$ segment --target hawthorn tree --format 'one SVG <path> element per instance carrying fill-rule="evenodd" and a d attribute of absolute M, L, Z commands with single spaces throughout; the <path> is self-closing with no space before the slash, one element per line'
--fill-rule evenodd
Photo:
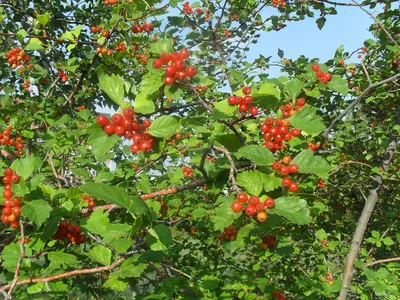
<path fill-rule="evenodd" d="M 35 1 L 10 0 L 0 3 L 1 72 L 0 173 L 2 180 L 0 248 L 1 252 L 0 293 L 6 299 L 133 299 L 334 299 L 396 299 L 400 298 L 399 281 L 399 175 L 396 157 L 400 125 L 399 10 L 397 1 L 338 2 L 325 0 L 299 1 L 272 0 L 179 2 L 175 0 Z M 261 51 L 253 62 L 246 58 L 250 44 L 256 44 L 262 31 L 281 31 L 289 23 L 320 15 L 315 21 L 321 31 L 338 6 L 362 10 L 372 17 L 370 30 L 374 37 L 356 49 L 338 48 L 332 58 L 326 62 L 302 56 L 295 60 L 286 59 L 282 50 L 278 50 L 279 61 L 274 62 Z M 279 68 L 283 75 L 272 79 L 268 69 L 273 67 Z M 275 12 L 266 18 L 265 9 Z"/>

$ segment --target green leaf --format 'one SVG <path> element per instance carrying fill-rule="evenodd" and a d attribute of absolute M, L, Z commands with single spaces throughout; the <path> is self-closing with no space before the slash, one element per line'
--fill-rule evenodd
<path fill-rule="evenodd" d="M 109 76 L 103 73 L 99 75 L 99 86 L 102 91 L 105 92 L 110 99 L 120 106 L 124 104 L 125 91 L 124 86 L 124 82 L 122 78 L 120 76 L 113 74 Z"/>
<path fill-rule="evenodd" d="M 309 134 L 316 135 L 325 130 L 325 126 L 320 116 L 316 114 L 317 109 L 314 107 L 307 104 L 305 106 L 289 118 L 293 127 L 303 130 Z"/>
<path fill-rule="evenodd" d="M 22 178 L 25 179 L 25 180 L 31 176 L 34 170 L 35 166 L 35 158 L 33 155 L 29 155 L 24 158 L 21 158 L 14 161 L 11 165 L 11 167 L 15 172 L 17 174 Z"/>
<path fill-rule="evenodd" d="M 182 90 L 178 85 L 179 84 L 174 83 L 173 85 L 165 85 L 164 89 L 164 93 L 166 98 L 171 98 L 174 100 L 179 100 L 182 95 L 183 91 Z"/>
<path fill-rule="evenodd" d="M 269 192 L 281 187 L 282 183 L 282 179 L 281 178 L 276 176 L 273 174 L 263 174 L 263 178 L 264 188 L 265 192 Z"/>
<path fill-rule="evenodd" d="M 261 172 L 257 171 L 246 171 L 239 173 L 237 176 L 237 184 L 240 186 L 244 187 L 248 193 L 255 196 L 259 196 L 261 193 L 263 189 L 263 175 Z"/>
<path fill-rule="evenodd" d="M 260 88 L 253 93 L 253 104 L 262 108 L 276 108 L 278 104 L 280 101 L 280 94 L 281 94 L 279 89 L 275 87 L 275 84 L 267 82 L 261 82 Z"/>
<path fill-rule="evenodd" d="M 169 247 L 172 243 L 172 237 L 170 228 L 162 224 L 160 224 L 154 227 L 155 231 L 157 234 L 161 242 L 167 247 Z"/>
<path fill-rule="evenodd" d="M 151 216 L 150 211 L 146 203 L 135 193 L 131 198 L 123 187 L 111 186 L 101 183 L 93 183 L 89 182 L 81 186 L 80 189 L 86 193 L 99 199 L 103 200 L 108 203 L 112 203 L 125 208 L 130 212 L 137 214 L 143 214 L 149 217 Z"/>
<path fill-rule="evenodd" d="M 284 51 L 278 48 L 278 56 L 282 59 L 284 56 Z"/>
<path fill-rule="evenodd" d="M 170 53 L 174 51 L 173 48 L 173 40 L 171 39 L 161 39 L 154 42 L 150 45 L 149 52 L 159 55 L 163 53 Z"/>
<path fill-rule="evenodd" d="M 215 211 L 213 216 L 211 216 L 211 221 L 214 225 L 214 230 L 217 231 L 221 231 L 226 227 L 232 224 L 234 220 L 235 220 L 240 217 L 241 213 L 236 213 L 232 211 L 231 206 L 233 199 L 230 202 L 228 199 L 220 205 Z"/>
<path fill-rule="evenodd" d="M 248 145 L 250 146 L 246 146 L 239 149 L 238 153 L 244 157 L 251 160 L 254 163 L 261 166 L 271 165 L 274 161 L 274 157 L 272 153 L 266 148 L 262 146 L 256 145 Z"/>
<path fill-rule="evenodd" d="M 293 223 L 301 225 L 308 224 L 311 222 L 310 212 L 307 206 L 306 200 L 298 198 L 299 197 L 283 197 L 275 199 L 275 207 L 271 211 L 271 213 L 277 214 L 284 217 Z"/>
<path fill-rule="evenodd" d="M 23 216 L 27 217 L 29 220 L 33 222 L 40 227 L 50 216 L 50 213 L 52 210 L 51 206 L 46 203 L 46 201 L 42 200 L 33 200 L 35 201 L 28 202 L 24 202 L 24 203 L 21 210 Z"/>
<path fill-rule="evenodd" d="M 150 98 L 148 94 L 140 92 L 139 95 L 136 96 L 135 100 L 135 104 L 134 108 L 136 112 L 144 114 L 150 114 L 154 112 L 155 111 L 155 107 L 154 103 Z"/>
<path fill-rule="evenodd" d="M 208 290 L 212 290 L 218 288 L 220 280 L 217 276 L 210 275 L 206 275 L 201 278 L 200 284 L 202 288 Z"/>
<path fill-rule="evenodd" d="M 113 290 L 118 291 L 122 291 L 126 289 L 128 285 L 128 283 L 124 281 L 122 281 L 117 278 L 111 277 L 104 283 L 103 287 L 112 289 Z"/>
<path fill-rule="evenodd" d="M 40 39 L 36 38 L 31 38 L 28 43 L 26 47 L 25 46 L 25 50 L 42 50 L 45 48 L 42 45 L 42 41 Z"/>
<path fill-rule="evenodd" d="M 108 203 L 116 204 L 117 205 L 128 209 L 131 205 L 130 199 L 128 194 L 124 188 L 115 186 L 111 186 L 101 183 L 96 183 L 90 182 L 80 186 L 80 189 L 89 195 L 93 196 Z"/>
<path fill-rule="evenodd" d="M 318 18 L 316 21 L 317 25 L 320 30 L 324 27 L 326 20 L 326 18 L 324 17 L 320 17 L 322 18 Z"/>
<path fill-rule="evenodd" d="M 172 136 L 175 132 L 179 125 L 179 124 L 178 120 L 174 117 L 170 116 L 162 116 L 153 121 L 151 125 L 147 131 L 147 133 L 155 137 L 162 138 L 166 138 Z"/>
<path fill-rule="evenodd" d="M 326 175 L 332 168 L 325 159 L 319 156 L 315 156 L 313 151 L 306 149 L 308 150 L 304 150 L 300 153 L 293 159 L 291 163 L 293 164 L 297 164 L 299 167 L 299 173 L 310 173 L 318 175 Z"/>
<path fill-rule="evenodd" d="M 64 265 L 65 266 L 71 266 L 76 265 L 78 264 L 78 260 L 76 256 L 68 253 L 58 252 L 48 252 L 47 255 L 50 262 L 49 268 L 52 269 L 62 269 Z"/>
<path fill-rule="evenodd" d="M 217 102 L 214 103 L 214 107 L 213 118 L 216 119 L 221 119 L 227 118 L 230 116 L 234 115 L 234 114 L 237 110 L 237 106 L 233 106 L 229 105 L 227 101 L 225 100 Z"/>
<path fill-rule="evenodd" d="M 95 210 L 90 216 L 88 219 L 83 219 L 80 223 L 81 227 L 82 227 L 90 232 L 97 234 L 102 234 L 107 232 L 110 222 L 108 218 L 108 215 L 101 210 Z"/>
<path fill-rule="evenodd" d="M 305 85 L 304 82 L 298 79 L 295 79 L 288 82 L 286 87 L 288 92 L 290 96 L 293 101 L 297 98 L 298 94 L 302 91 Z"/>
<path fill-rule="evenodd" d="M 327 87 L 333 91 L 335 91 L 342 94 L 346 96 L 347 95 L 349 90 L 347 85 L 347 81 L 340 76 L 338 75 L 333 75 L 331 80 L 327 83 Z"/>
<path fill-rule="evenodd" d="M 326 239 L 327 235 L 324 229 L 322 229 L 318 230 L 315 234 L 316 238 L 320 240 Z"/>
<path fill-rule="evenodd" d="M 48 22 L 50 19 L 50 14 L 48 13 L 44 13 L 46 14 L 38 14 L 37 17 L 38 22 L 43 26 L 45 26 Z"/>
<path fill-rule="evenodd" d="M 27 31 L 23 29 L 21 29 L 17 32 L 16 36 L 19 42 L 22 42 L 27 35 Z"/>
<path fill-rule="evenodd" d="M 102 264 L 107 266 L 111 264 L 111 254 L 112 256 L 111 250 L 101 245 L 100 245 L 93 247 L 87 254 L 89 257 L 98 262 Z"/>
<path fill-rule="evenodd" d="M 91 144 L 91 150 L 98 160 L 103 160 L 103 158 L 108 151 L 117 144 L 118 141 L 120 141 L 120 137 L 118 135 L 114 134 L 109 136 L 98 126 L 89 137 L 87 141 L 90 146 Z"/>

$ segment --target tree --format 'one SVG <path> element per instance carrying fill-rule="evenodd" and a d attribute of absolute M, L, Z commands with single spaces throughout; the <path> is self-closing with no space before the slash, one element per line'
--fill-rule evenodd
<path fill-rule="evenodd" d="M 7 1 L 1 4 L 1 114 L 0 127 L 2 192 L 0 292 L 7 299 L 43 299 L 48 297 L 90 299 L 317 299 L 337 297 L 355 299 L 399 299 L 398 228 L 399 173 L 396 158 L 400 124 L 399 87 L 399 9 L 394 1 L 335 2 L 331 1 L 202 1 L 194 3 L 173 1 L 106 0 L 102 1 Z M 262 31 L 281 31 L 290 22 L 301 21 L 318 13 L 317 26 L 322 30 L 337 6 L 355 6 L 369 14 L 374 22 L 369 29 L 375 35 L 358 49 L 345 50 L 342 45 L 327 62 L 300 57 L 296 60 L 286 59 L 282 50 L 277 51 L 281 61 L 275 62 L 261 54 L 254 62 L 246 59 L 249 43 L 256 43 Z M 274 66 L 280 68 L 282 76 L 272 79 L 266 70 Z M 275 13 L 265 18 L 263 10 L 275 7 Z M 110 117 L 103 113 L 107 107 L 115 111 Z M 375 8 L 382 12 L 376 15 L 370 12 Z M 357 63 L 348 62 L 357 54 Z"/>

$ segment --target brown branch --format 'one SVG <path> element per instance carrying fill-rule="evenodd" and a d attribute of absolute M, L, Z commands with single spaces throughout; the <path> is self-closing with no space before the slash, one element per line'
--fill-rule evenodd
<path fill-rule="evenodd" d="M 17 262 L 16 269 L 14 274 L 14 278 L 10 285 L 9 284 L 9 289 L 7 294 L 7 298 L 5 299 L 11 299 L 11 295 L 14 288 L 17 284 L 19 276 L 19 272 L 21 267 L 22 262 L 24 258 L 24 244 L 25 240 L 24 229 L 24 225 L 23 221 L 20 220 L 20 231 L 21 235 L 20 250 L 20 254 Z"/>
<path fill-rule="evenodd" d="M 400 73 L 391 77 L 378 82 L 374 84 L 370 85 L 352 102 L 347 108 L 342 111 L 342 113 L 333 120 L 330 125 L 325 131 L 321 140 L 319 148 L 316 152 L 318 154 L 320 149 L 322 149 L 322 147 L 330 132 L 343 117 L 355 106 L 367 95 L 369 91 L 377 87 L 386 83 L 394 81 L 398 78 L 400 78 Z"/>
<path fill-rule="evenodd" d="M 190 280 L 194 279 L 193 278 L 193 277 L 185 273 L 184 272 L 177 269 L 169 265 L 164 263 L 160 263 L 161 265 L 170 269 L 186 277 Z"/>
<path fill-rule="evenodd" d="M 162 10 L 163 10 L 169 7 L 169 4 L 167 4 L 159 8 L 157 8 L 150 10 L 141 16 L 142 17 L 132 19 L 132 21 L 135 21 L 140 20 L 144 18 L 150 14 L 154 13 L 152 12 L 156 12 Z"/>
<path fill-rule="evenodd" d="M 224 2 L 224 4 L 222 8 L 221 14 L 215 26 L 215 29 L 213 29 L 217 32 L 219 28 L 221 21 L 223 17 L 226 6 L 228 1 L 226 0 Z"/>
<path fill-rule="evenodd" d="M 70 44 L 72 43 L 76 44 L 93 45 L 98 45 L 98 43 L 96 42 L 87 42 L 76 40 L 71 41 L 71 40 L 58 39 L 53 37 L 47 36 L 42 36 L 32 35 L 28 35 L 30 36 L 26 36 L 26 38 L 34 38 L 46 40 L 50 40 L 54 41 L 58 43 L 66 43 Z M 0 36 L 4 36 L 15 37 L 16 35 L 17 34 L 7 33 L 0 33 Z"/>
<path fill-rule="evenodd" d="M 349 291 L 351 282 L 355 272 L 353 267 L 355 262 L 369 221 L 376 204 L 377 203 L 383 180 L 381 174 L 376 174 L 372 183 L 372 188 L 365 204 L 357 225 L 347 257 L 344 268 L 344 272 L 342 282 L 342 287 L 340 293 L 339 300 L 345 300 Z M 388 145 L 383 156 L 383 160 L 381 163 L 381 168 L 385 171 L 387 171 L 396 150 L 397 144 L 400 139 L 394 132 L 389 139 Z M 399 106 L 394 124 L 395 125 L 400 124 L 400 106 Z"/>
<path fill-rule="evenodd" d="M 65 182 L 65 178 L 59 175 L 58 174 L 55 168 L 53 160 L 51 155 L 49 154 L 48 153 L 49 163 L 50 165 L 54 175 L 58 183 L 57 182 L 58 188 L 61 188 L 62 186 L 60 180 L 61 179 L 63 179 Z"/>
<path fill-rule="evenodd" d="M 241 191 L 237 185 L 235 174 L 236 176 L 236 167 L 233 159 L 230 152 L 226 149 L 222 147 L 220 147 L 214 146 L 214 149 L 220 152 L 224 153 L 228 160 L 231 166 L 230 170 L 229 179 L 231 182 L 232 190 L 233 190 L 238 193 Z"/>
<path fill-rule="evenodd" d="M 82 85 L 85 78 L 87 74 L 99 56 L 99 52 L 96 51 L 96 52 L 92 59 L 89 63 L 85 70 L 83 70 L 73 90 L 69 96 L 64 104 L 64 108 L 68 103 L 71 108 L 73 104 L 73 100 L 76 94 Z M 116 28 L 119 24 L 121 20 L 120 18 L 114 25 L 111 29 L 108 36 L 103 42 L 99 44 L 100 47 L 105 45 L 110 39 Z"/>
<path fill-rule="evenodd" d="M 217 121 L 221 123 L 222 123 L 227 126 L 227 127 L 233 131 L 233 132 L 237 137 L 238 138 L 241 145 L 241 146 L 245 146 L 246 144 L 244 136 L 240 133 L 238 131 L 233 125 L 225 120 L 221 119 Z"/>
<path fill-rule="evenodd" d="M 213 108 L 208 105 L 202 98 L 201 96 L 193 86 L 190 82 L 186 82 L 188 83 L 186 84 L 189 88 L 196 96 L 199 102 L 204 108 L 212 113 L 213 113 Z"/>
<path fill-rule="evenodd" d="M 109 266 L 100 267 L 87 269 L 75 270 L 59 274 L 51 276 L 39 278 L 34 278 L 26 279 L 16 282 L 15 286 L 16 285 L 20 285 L 32 283 L 43 282 L 47 282 L 52 281 L 63 278 L 68 277 L 85 274 L 96 273 L 113 270 L 115 268 L 119 265 L 126 259 L 125 257 L 121 257 L 115 262 Z M 0 288 L 0 292 L 4 291 L 11 287 L 11 284 L 6 284 L 8 285 L 5 285 Z"/>
<path fill-rule="evenodd" d="M 15 159 L 15 157 L 6 150 L 0 150 L 1 157 L 2 156 L 4 157 L 10 161 L 14 161 Z"/>
<path fill-rule="evenodd" d="M 367 264 L 360 268 L 362 269 L 373 266 L 374 265 L 382 263 L 392 262 L 396 261 L 400 261 L 400 257 L 397 257 L 393 258 L 385 259 L 374 261 L 376 262 L 372 262 Z"/>
<path fill-rule="evenodd" d="M 355 164 L 357 164 L 369 167 L 370 168 L 372 168 L 372 166 L 368 164 L 356 161 L 346 161 L 348 162 L 344 162 L 340 164 L 333 169 L 329 172 L 330 174 L 331 175 L 336 173 L 337 172 L 346 165 Z"/>

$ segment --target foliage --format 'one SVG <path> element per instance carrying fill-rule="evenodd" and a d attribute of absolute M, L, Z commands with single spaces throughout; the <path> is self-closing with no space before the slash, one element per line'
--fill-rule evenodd
<path fill-rule="evenodd" d="M 9 1 L 0 4 L 1 79 L 0 84 L 0 138 L 2 186 L 0 236 L 0 290 L 6 298 L 26 299 L 65 298 L 94 299 L 330 299 L 337 297 L 342 287 L 343 266 L 374 175 L 379 174 L 385 183 L 381 186 L 379 202 L 370 221 L 355 264 L 355 273 L 349 295 L 352 299 L 399 299 L 399 265 L 394 261 L 373 265 L 368 263 L 399 256 L 398 214 L 399 176 L 396 154 L 387 170 L 381 168 L 380 162 L 391 136 L 399 136 L 399 61 L 400 57 L 399 10 L 394 1 L 365 1 L 359 4 L 348 2 L 344 5 L 381 11 L 369 29 L 374 36 L 358 49 L 347 50 L 341 45 L 330 60 L 323 62 L 302 56 L 295 60 L 285 58 L 284 51 L 276 46 L 281 61 L 275 62 L 261 53 L 253 62 L 246 57 L 250 43 L 256 44 L 262 32 L 282 31 L 288 22 L 296 22 L 319 15 L 315 25 L 322 30 L 340 4 L 330 1 L 201 1 L 197 2 L 105 0 L 101 1 Z M 267 68 L 278 67 L 283 75 L 272 79 Z M 112 119 L 97 116 L 112 110 Z M 248 193 L 246 198 L 237 198 L 240 192 Z"/>

